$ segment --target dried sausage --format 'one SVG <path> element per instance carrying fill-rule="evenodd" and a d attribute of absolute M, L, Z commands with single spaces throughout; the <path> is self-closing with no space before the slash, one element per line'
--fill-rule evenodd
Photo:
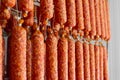
<path fill-rule="evenodd" d="M 109 75 L 108 71 L 109 73 L 108 68 L 108 53 L 106 47 L 103 47 L 103 53 L 104 59 L 103 57 L 104 63 L 103 62 L 104 70 L 104 80 L 109 80 Z"/>
<path fill-rule="evenodd" d="M 104 18 L 104 14 L 103 7 L 103 3 L 102 2 L 104 1 L 100 0 L 100 19 L 101 31 L 101 38 L 104 39 L 105 39 L 105 31 Z"/>
<path fill-rule="evenodd" d="M 10 80 L 26 80 L 26 30 L 24 28 L 20 27 L 15 27 L 12 31 L 11 36 L 11 40 L 9 40 L 13 42 L 10 42 L 11 47 L 10 50 L 11 48 L 10 53 L 10 71 L 11 69 L 10 73 L 9 78 L 10 76 Z"/>
<path fill-rule="evenodd" d="M 44 48 L 45 50 L 44 43 L 44 39 L 43 34 L 39 31 L 35 31 L 35 34 L 34 32 L 31 39 L 32 43 L 32 80 L 44 80 L 44 73 L 45 73 L 44 69 L 45 67 L 44 66 L 45 62 L 44 57 L 45 59 L 45 52 Z"/>
<path fill-rule="evenodd" d="M 59 78 L 57 79 L 62 80 L 68 80 L 68 40 L 65 38 L 63 37 L 59 39 L 58 44 L 58 57 L 59 55 L 58 60 L 58 72 Z"/>
<path fill-rule="evenodd" d="M 26 58 L 27 62 L 26 60 L 27 73 L 27 80 L 31 80 L 32 71 L 31 73 L 32 65 L 32 46 L 30 38 L 28 41 L 27 39 L 27 49 Z"/>
<path fill-rule="evenodd" d="M 2 59 L 2 53 L 3 53 L 2 49 L 3 51 L 2 46 L 2 29 L 0 25 L 0 58 L 1 56 L 0 61 L 0 80 L 2 80 L 3 75 L 2 72 L 3 74 L 2 67 L 3 67 L 2 64 L 3 64 Z"/>
<path fill-rule="evenodd" d="M 100 49 L 98 45 L 95 45 L 95 68 L 96 72 L 95 73 L 96 79 L 94 80 L 100 80 L 100 60 L 99 56 L 100 52 Z"/>
<path fill-rule="evenodd" d="M 95 11 L 95 6 L 94 8 L 95 5 L 94 0 L 89 0 L 89 5 L 90 3 L 89 7 L 90 5 L 90 17 L 91 25 L 91 29 L 90 36 L 92 37 L 96 36 L 96 24 Z"/>
<path fill-rule="evenodd" d="M 68 42 L 68 80 L 75 80 L 75 41 L 73 39 L 69 39 Z"/>
<path fill-rule="evenodd" d="M 53 0 L 48 0 L 44 1 L 46 0 L 41 0 L 40 3 L 40 11 L 41 17 L 40 15 L 40 20 L 42 23 L 42 24 L 46 25 L 47 23 L 45 22 L 53 17 L 54 9 Z"/>
<path fill-rule="evenodd" d="M 104 80 L 103 77 L 103 68 L 104 70 L 103 63 L 103 46 L 100 46 L 100 80 Z"/>
<path fill-rule="evenodd" d="M 0 13 L 0 20 L 2 20 L 6 19 L 6 20 L 10 19 L 10 11 L 7 9 L 3 9 L 5 10 L 1 10 Z"/>
<path fill-rule="evenodd" d="M 74 27 L 76 24 L 76 15 L 75 4 L 75 0 L 66 0 L 66 5 L 67 15 L 67 19 L 66 26 L 69 27 Z M 72 11 L 71 12 L 71 10 L 72 10 Z"/>
<path fill-rule="evenodd" d="M 96 23 L 96 30 L 97 34 L 96 32 L 97 36 L 101 37 L 99 36 L 101 36 L 101 32 L 100 19 L 100 3 L 99 5 L 100 0 L 94 0 L 95 2 L 94 1 L 95 5 L 95 11 Z"/>
<path fill-rule="evenodd" d="M 75 51 L 76 65 L 76 80 L 84 80 L 84 62 L 83 49 L 83 43 L 79 41 L 76 41 L 75 46 Z"/>
<path fill-rule="evenodd" d="M 83 43 L 83 48 L 84 50 L 83 51 L 84 55 L 83 53 L 84 57 L 84 79 L 86 80 L 90 80 L 90 61 L 89 48 L 89 44 L 87 43 Z"/>
<path fill-rule="evenodd" d="M 91 73 L 90 78 L 92 80 L 96 80 L 95 77 L 95 56 L 94 45 L 92 44 L 89 45 L 90 49 L 90 75 Z"/>
<path fill-rule="evenodd" d="M 54 0 L 55 10 L 55 19 L 56 23 L 63 24 L 67 21 L 66 8 L 66 0 Z"/>
<path fill-rule="evenodd" d="M 81 0 L 75 0 L 76 5 L 75 3 L 76 6 L 76 26 L 77 30 L 83 30 L 84 28 L 84 22 L 83 9 L 83 1 Z"/>
<path fill-rule="evenodd" d="M 16 2 L 16 0 L 2 0 L 3 5 L 7 7 L 11 7 L 11 8 L 15 6 Z"/>
<path fill-rule="evenodd" d="M 84 20 L 85 32 L 86 35 L 90 34 L 89 33 L 89 31 L 91 31 L 90 18 L 90 14 L 89 5 L 89 1 L 87 0 L 83 0 L 83 8 Z"/>
<path fill-rule="evenodd" d="M 51 34 L 49 34 L 46 41 L 46 74 L 47 80 L 58 80 L 58 63 L 57 56 L 58 58 L 57 53 L 57 45 L 58 41 L 56 37 L 55 37 L 53 33 Z"/>

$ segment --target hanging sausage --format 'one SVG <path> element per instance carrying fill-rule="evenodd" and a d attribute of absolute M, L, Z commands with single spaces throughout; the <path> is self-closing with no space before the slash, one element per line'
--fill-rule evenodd
<path fill-rule="evenodd" d="M 12 31 L 11 36 L 11 40 L 9 40 L 13 42 L 10 42 L 11 47 L 10 50 L 11 48 L 10 53 L 10 69 L 9 67 L 10 71 L 9 78 L 11 80 L 26 80 L 27 79 L 26 76 L 26 30 L 20 26 L 15 27 Z"/>
<path fill-rule="evenodd" d="M 31 73 L 32 67 L 32 46 L 30 38 L 28 41 L 27 39 L 27 48 L 26 59 L 27 61 L 26 62 L 27 74 L 27 80 L 31 80 L 32 71 Z"/>
<path fill-rule="evenodd" d="M 95 10 L 95 5 L 94 0 L 89 0 L 90 11 L 90 15 L 91 27 L 90 37 L 93 39 L 96 35 L 96 23 Z"/>
<path fill-rule="evenodd" d="M 68 80 L 75 80 L 76 79 L 75 76 L 75 41 L 73 39 L 69 39 L 68 42 Z"/>
<path fill-rule="evenodd" d="M 84 44 L 83 42 L 83 50 L 84 48 L 83 52 L 84 54 L 83 53 L 84 57 L 84 79 L 86 80 L 90 80 L 90 61 L 89 48 L 89 44 L 85 42 Z"/>
<path fill-rule="evenodd" d="M 98 45 L 95 45 L 95 71 L 96 69 L 95 76 L 95 80 L 100 80 L 100 58 L 99 57 L 100 53 L 100 49 Z"/>
<path fill-rule="evenodd" d="M 104 65 L 104 80 L 109 80 L 109 75 L 108 71 L 109 73 L 108 68 L 108 53 L 106 47 L 103 47 L 103 53 L 104 59 L 103 57 L 104 62 L 103 67 Z"/>
<path fill-rule="evenodd" d="M 95 69 L 95 54 L 94 45 L 92 44 L 89 45 L 90 49 L 90 79 L 92 80 L 96 80 L 95 77 L 95 72 L 96 74 Z"/>
<path fill-rule="evenodd" d="M 31 39 L 32 43 L 32 80 L 44 80 L 44 76 L 45 72 L 44 69 L 45 71 L 44 67 L 45 68 L 44 66 L 45 62 L 44 57 L 45 59 L 45 52 L 44 48 L 45 50 L 44 43 L 44 38 L 42 33 L 38 30 L 36 30 L 33 34 Z"/>
<path fill-rule="evenodd" d="M 58 41 L 56 37 L 55 37 L 53 33 L 50 32 L 52 32 L 51 30 L 48 34 L 46 41 L 46 76 L 47 80 L 58 80 L 58 63 L 57 56 L 58 58 L 57 51 L 57 45 Z"/>
<path fill-rule="evenodd" d="M 75 47 L 75 51 L 76 65 L 76 80 L 84 80 L 84 62 L 83 49 L 83 43 L 78 40 L 77 42 L 76 40 Z"/>
<path fill-rule="evenodd" d="M 57 79 L 62 80 L 68 80 L 68 42 L 67 38 L 65 38 L 64 36 L 60 38 L 58 42 L 58 72 L 59 78 Z"/>
<path fill-rule="evenodd" d="M 3 5 L 7 7 L 10 7 L 11 8 L 15 6 L 16 2 L 16 0 L 2 0 Z"/>

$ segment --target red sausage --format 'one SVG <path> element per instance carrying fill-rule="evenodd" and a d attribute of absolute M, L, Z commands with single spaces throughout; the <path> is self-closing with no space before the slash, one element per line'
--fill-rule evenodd
<path fill-rule="evenodd" d="M 75 0 L 76 5 L 75 3 L 76 6 L 76 26 L 77 30 L 83 30 L 84 28 L 84 22 L 83 9 L 83 1 L 81 0 Z"/>
<path fill-rule="evenodd" d="M 89 7 L 90 5 L 90 17 L 91 25 L 91 29 L 90 36 L 92 37 L 96 36 L 96 23 L 95 10 L 95 6 L 94 8 L 95 5 L 94 0 L 89 0 L 89 5 L 90 3 Z"/>
<path fill-rule="evenodd" d="M 104 62 L 103 67 L 104 65 L 104 80 L 109 80 L 109 75 L 108 71 L 109 73 L 108 68 L 108 53 L 106 47 L 103 47 L 103 53 L 104 59 L 103 57 Z"/>
<path fill-rule="evenodd" d="M 86 80 L 90 80 L 90 61 L 89 48 L 89 44 L 87 43 L 83 43 L 83 47 L 84 51 L 83 49 L 84 61 L 84 79 Z"/>
<path fill-rule="evenodd" d="M 94 80 L 100 80 L 100 55 L 99 57 L 100 53 L 100 49 L 99 46 L 95 45 L 95 68 L 96 72 L 95 73 L 96 79 Z"/>
<path fill-rule="evenodd" d="M 66 0 L 54 0 L 54 4 L 55 8 L 54 7 L 55 11 L 55 19 L 56 23 L 63 24 L 67 21 L 66 7 Z"/>
<path fill-rule="evenodd" d="M 103 69 L 104 71 L 103 62 L 103 46 L 100 46 L 100 80 L 104 80 L 103 75 Z"/>
<path fill-rule="evenodd" d="M 51 34 L 49 34 L 46 41 L 46 76 L 47 80 L 58 80 L 58 63 L 57 56 L 58 58 L 57 51 L 57 45 L 58 41 L 56 37 L 55 37 L 53 33 Z"/>
<path fill-rule="evenodd" d="M 58 44 L 58 73 L 59 77 L 58 80 L 68 80 L 68 43 L 67 39 L 62 37 L 62 38 L 59 39 Z"/>
<path fill-rule="evenodd" d="M 100 2 L 99 4 L 100 0 L 94 0 L 95 6 L 95 10 L 96 22 L 96 30 L 97 34 L 96 32 L 97 36 L 101 37 L 99 36 L 101 36 L 101 32 L 100 19 Z"/>
<path fill-rule="evenodd" d="M 78 40 L 75 44 L 75 51 L 76 65 L 76 80 L 84 80 L 84 62 L 83 49 L 83 43 L 79 41 Z"/>
<path fill-rule="evenodd" d="M 45 53 L 44 40 L 43 34 L 39 31 L 35 31 L 35 34 L 34 32 L 31 39 L 32 43 L 32 80 L 44 80 L 44 76 L 45 70 L 44 72 L 45 68 L 44 70 L 45 66 L 44 68 L 45 60 L 44 61 L 45 57 Z"/>
<path fill-rule="evenodd" d="M 104 1 L 100 0 L 100 20 L 101 32 L 101 38 L 104 39 L 105 39 L 105 31 L 104 18 L 104 13 L 103 6 L 103 2 Z"/>
<path fill-rule="evenodd" d="M 89 45 L 90 49 L 90 79 L 92 80 L 96 80 L 95 77 L 95 56 L 94 45 L 92 44 Z"/>
<path fill-rule="evenodd" d="M 75 75 L 75 41 L 73 39 L 69 39 L 68 42 L 68 80 L 76 80 Z"/>
<path fill-rule="evenodd" d="M 84 20 L 85 32 L 86 36 L 87 35 L 89 34 L 89 30 L 90 32 L 91 30 L 90 17 L 89 2 L 88 0 L 87 0 L 83 0 L 83 8 Z"/>
<path fill-rule="evenodd" d="M 69 27 L 74 27 L 76 24 L 76 11 L 75 4 L 75 0 L 66 0 L 66 4 L 67 16 L 67 21 L 66 26 Z M 72 10 L 72 11 L 71 12 L 71 10 Z"/>
<path fill-rule="evenodd" d="M 11 77 L 8 79 L 13 80 L 26 80 L 27 79 L 26 76 L 26 36 L 27 38 L 26 34 L 26 30 L 24 28 L 20 27 L 16 27 L 12 30 L 11 37 L 10 41 L 13 41 L 11 42 L 10 43 L 11 47 L 10 50 L 11 48 L 10 53 L 10 73 L 9 77 Z"/>
<path fill-rule="evenodd" d="M 27 73 L 27 80 L 31 80 L 32 71 L 31 73 L 32 65 L 32 46 L 30 38 L 28 41 L 27 39 L 27 51 L 26 55 L 27 59 L 26 58 L 27 62 L 26 60 Z"/>
<path fill-rule="evenodd" d="M 11 8 L 15 6 L 16 2 L 16 0 L 2 0 L 3 5 L 7 7 L 11 7 Z"/>

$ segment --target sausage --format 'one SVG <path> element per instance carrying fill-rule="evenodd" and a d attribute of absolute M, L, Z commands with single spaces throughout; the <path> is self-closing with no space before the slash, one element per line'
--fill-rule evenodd
<path fill-rule="evenodd" d="M 95 35 L 100 37 L 101 36 L 101 32 L 100 19 L 100 2 L 99 4 L 100 0 L 94 0 L 95 6 L 95 11 L 96 23 L 96 30 L 97 34 L 96 32 L 97 35 Z"/>
<path fill-rule="evenodd" d="M 67 19 L 66 6 L 66 0 L 54 0 L 54 4 L 55 8 L 54 6 L 55 12 L 55 19 L 56 23 L 62 24 L 66 23 Z"/>
<path fill-rule="evenodd" d="M 2 57 L 3 52 L 2 45 L 2 38 L 3 40 L 2 35 L 2 29 L 0 25 L 0 58 L 1 56 L 0 61 L 0 80 L 2 80 L 3 75 L 2 72 L 3 74 L 2 67 L 3 67 L 2 64 L 3 64 Z"/>
<path fill-rule="evenodd" d="M 27 74 L 27 80 L 31 80 L 32 71 L 31 73 L 32 67 L 32 44 L 30 39 L 28 39 L 27 42 L 27 49 L 26 56 L 27 58 L 26 59 L 27 61 L 26 62 Z"/>
<path fill-rule="evenodd" d="M 10 11 L 7 9 L 3 9 L 5 10 L 1 10 L 0 13 L 0 20 L 2 20 L 6 19 L 6 20 L 10 19 Z"/>
<path fill-rule="evenodd" d="M 65 38 L 63 37 L 59 39 L 58 44 L 58 73 L 59 77 L 58 80 L 68 80 L 68 40 Z"/>
<path fill-rule="evenodd" d="M 104 15 L 103 6 L 103 2 L 104 1 L 100 0 L 100 20 L 101 32 L 101 38 L 104 39 L 105 39 L 105 30 L 104 19 Z"/>
<path fill-rule="evenodd" d="M 16 2 L 16 0 L 2 0 L 2 4 L 7 7 L 11 7 L 11 8 L 15 6 Z"/>
<path fill-rule="evenodd" d="M 83 9 L 83 1 L 81 0 L 75 0 L 76 10 L 76 26 L 77 30 L 82 30 L 86 27 L 84 27 L 84 22 Z"/>
<path fill-rule="evenodd" d="M 53 17 L 54 9 L 53 0 L 49 0 L 45 1 L 46 0 L 41 0 L 40 3 L 40 11 L 41 17 L 40 15 L 40 20 L 44 26 L 45 25 L 48 23 L 46 23 L 47 21 L 48 20 L 52 18 Z"/>
<path fill-rule="evenodd" d="M 84 62 L 83 49 L 83 43 L 79 41 L 76 41 L 75 46 L 75 51 L 76 65 L 76 80 L 84 80 Z"/>
<path fill-rule="evenodd" d="M 35 12 L 31 11 L 27 14 L 29 15 L 25 18 L 24 19 L 24 25 L 27 26 L 33 26 L 34 20 L 34 13 Z"/>
<path fill-rule="evenodd" d="M 84 51 L 83 49 L 84 62 L 84 79 L 86 80 L 90 80 L 90 61 L 89 48 L 89 44 L 87 43 L 83 43 L 83 47 Z"/>
<path fill-rule="evenodd" d="M 10 72 L 9 79 L 12 80 L 26 80 L 27 79 L 26 76 L 26 36 L 27 38 L 26 34 L 26 30 L 24 28 L 20 27 L 15 27 L 12 31 L 11 36 L 11 40 L 9 40 L 13 42 L 10 42 L 11 47 L 10 50 L 11 48 L 10 53 Z"/>
<path fill-rule="evenodd" d="M 107 40 L 110 40 L 111 35 L 110 28 L 110 15 L 109 11 L 110 13 L 109 8 L 109 1 L 108 0 L 104 0 L 106 1 L 106 12 L 107 16 L 106 14 L 107 20 L 107 31 L 108 29 L 107 33 L 108 31 L 107 35 L 108 33 Z"/>
<path fill-rule="evenodd" d="M 76 80 L 75 75 L 75 41 L 73 39 L 69 39 L 68 42 L 68 80 Z"/>
<path fill-rule="evenodd" d="M 58 58 L 57 51 L 57 45 L 58 41 L 56 37 L 55 37 L 53 33 L 51 34 L 49 34 L 46 41 L 46 74 L 47 80 L 58 80 L 58 63 L 57 56 Z"/>
<path fill-rule="evenodd" d="M 84 21 L 85 30 L 84 28 L 85 31 L 85 34 L 88 35 L 91 30 L 90 17 L 89 2 L 88 0 L 83 0 L 83 9 Z"/>
<path fill-rule="evenodd" d="M 89 48 L 90 52 L 90 75 L 91 73 L 90 78 L 92 80 L 96 80 L 95 77 L 95 56 L 94 45 L 92 44 L 89 45 L 90 49 Z"/>
<path fill-rule="evenodd" d="M 66 7 L 67 15 L 67 19 L 66 26 L 69 27 L 74 27 L 76 24 L 76 13 L 75 0 L 66 0 Z M 71 12 L 71 10 L 72 10 L 72 11 Z"/>
<path fill-rule="evenodd" d="M 104 80 L 109 80 L 109 75 L 108 71 L 109 73 L 108 68 L 108 53 L 106 47 L 103 47 L 103 53 L 104 59 L 103 57 L 104 62 L 103 60 L 104 72 Z"/>
<path fill-rule="evenodd" d="M 103 69 L 104 71 L 103 62 L 103 46 L 100 46 L 100 80 L 104 80 L 103 75 Z"/>
<path fill-rule="evenodd" d="M 95 68 L 96 72 L 95 73 L 96 79 L 94 80 L 100 80 L 100 57 L 99 59 L 100 50 L 99 46 L 95 45 Z"/>
<path fill-rule="evenodd" d="M 90 37 L 92 37 L 96 36 L 96 23 L 95 10 L 95 5 L 94 0 L 89 0 L 89 5 L 90 3 L 89 7 L 90 5 L 90 15 L 91 27 Z"/>
<path fill-rule="evenodd" d="M 44 73 L 45 73 L 44 69 L 45 67 L 44 66 L 45 62 L 44 57 L 45 59 L 45 54 L 44 39 L 43 34 L 39 31 L 35 31 L 35 34 L 34 32 L 31 39 L 32 43 L 32 53 L 33 51 L 32 56 L 32 80 L 44 80 Z"/>

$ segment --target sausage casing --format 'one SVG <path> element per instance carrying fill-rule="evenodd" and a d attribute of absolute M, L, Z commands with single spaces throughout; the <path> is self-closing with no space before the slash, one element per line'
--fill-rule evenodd
<path fill-rule="evenodd" d="M 15 6 L 16 2 L 16 0 L 2 0 L 2 4 L 3 2 L 4 6 L 9 7 L 11 7 L 11 8 Z"/>

